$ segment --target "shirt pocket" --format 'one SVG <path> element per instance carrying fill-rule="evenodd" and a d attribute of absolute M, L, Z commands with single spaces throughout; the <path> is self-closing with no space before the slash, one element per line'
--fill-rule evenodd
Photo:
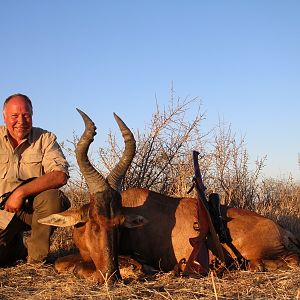
<path fill-rule="evenodd" d="M 19 178 L 24 179 L 26 179 L 34 177 L 38 177 L 42 175 L 43 174 L 42 159 L 43 158 L 41 154 L 28 154 L 23 156 L 20 162 L 19 177 Z"/>
<path fill-rule="evenodd" d="M 6 175 L 8 171 L 9 156 L 6 154 L 0 154 L 0 177 L 1 179 L 5 178 Z"/>

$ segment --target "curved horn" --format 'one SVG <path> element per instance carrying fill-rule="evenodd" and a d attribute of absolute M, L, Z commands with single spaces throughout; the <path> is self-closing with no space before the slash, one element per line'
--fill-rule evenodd
<path fill-rule="evenodd" d="M 121 184 L 123 177 L 124 177 L 127 170 L 130 165 L 133 158 L 135 154 L 136 146 L 135 140 L 133 134 L 123 121 L 114 113 L 114 117 L 119 127 L 123 137 L 125 144 L 125 148 L 122 156 L 119 162 L 118 163 L 110 173 L 107 177 L 107 180 L 110 186 L 114 189 L 118 191 L 122 190 L 121 189 Z"/>
<path fill-rule="evenodd" d="M 77 108 L 77 110 L 83 119 L 85 126 L 85 130 L 76 146 L 75 152 L 78 165 L 79 165 L 80 170 L 84 177 L 88 186 L 90 193 L 93 194 L 97 192 L 103 192 L 108 186 L 103 176 L 93 167 L 88 158 L 87 153 L 90 145 L 94 139 L 94 137 L 96 134 L 96 127 L 92 120 L 83 112 Z"/>

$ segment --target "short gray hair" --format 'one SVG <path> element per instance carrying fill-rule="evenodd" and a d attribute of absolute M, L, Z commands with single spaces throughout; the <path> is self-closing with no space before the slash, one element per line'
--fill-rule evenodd
<path fill-rule="evenodd" d="M 3 112 L 5 112 L 5 108 L 7 104 L 12 98 L 17 97 L 21 97 L 26 101 L 29 106 L 31 110 L 31 115 L 33 112 L 33 108 L 32 103 L 29 97 L 25 95 L 20 93 L 16 93 L 16 94 L 11 95 L 7 98 L 6 99 L 3 104 Z"/>

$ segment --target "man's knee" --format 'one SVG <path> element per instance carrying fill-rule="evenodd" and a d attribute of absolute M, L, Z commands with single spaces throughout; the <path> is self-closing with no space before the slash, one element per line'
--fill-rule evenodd
<path fill-rule="evenodd" d="M 34 198 L 33 205 L 33 210 L 41 210 L 46 211 L 49 213 L 55 213 L 63 211 L 70 207 L 70 202 L 63 192 L 57 189 L 53 189 L 42 192 Z"/>

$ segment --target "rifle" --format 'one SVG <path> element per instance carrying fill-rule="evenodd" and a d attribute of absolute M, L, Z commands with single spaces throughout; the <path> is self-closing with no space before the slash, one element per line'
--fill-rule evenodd
<path fill-rule="evenodd" d="M 195 187 L 197 193 L 198 207 L 198 222 L 194 222 L 194 229 L 199 232 L 198 237 L 194 238 L 190 238 L 190 242 L 193 247 L 193 250 L 186 264 L 186 269 L 185 267 L 184 273 L 194 272 L 199 273 L 203 275 L 207 275 L 209 271 L 209 259 L 207 241 L 208 235 L 212 240 L 214 248 L 213 251 L 217 255 L 219 259 L 223 262 L 225 261 L 223 251 L 218 237 L 212 222 L 208 208 L 208 204 L 205 193 L 206 188 L 203 182 L 198 160 L 199 152 L 193 150 L 193 158 L 194 170 L 193 185 L 189 192 Z"/>
<path fill-rule="evenodd" d="M 4 210 L 5 204 L 12 193 L 22 185 L 27 183 L 31 181 L 37 177 L 33 177 L 35 178 L 31 178 L 24 180 L 21 181 L 21 182 L 13 191 L 7 192 L 0 196 L 0 229 L 6 229 L 8 225 L 14 217 L 15 213 L 12 213 Z M 26 199 L 25 200 L 23 206 L 27 202 L 29 198 L 28 198 Z"/>

